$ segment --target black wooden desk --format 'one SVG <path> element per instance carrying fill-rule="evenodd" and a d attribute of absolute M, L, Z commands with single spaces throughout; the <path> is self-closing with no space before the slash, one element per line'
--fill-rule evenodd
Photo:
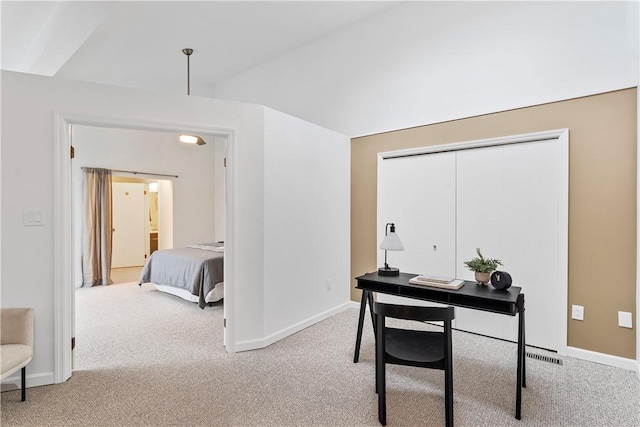
<path fill-rule="evenodd" d="M 357 288 L 363 290 L 362 294 L 354 359 L 354 363 L 358 363 L 364 318 L 367 302 L 369 303 L 371 316 L 375 331 L 375 317 L 373 311 L 373 292 L 381 293 L 436 302 L 456 306 L 514 316 L 518 313 L 517 371 L 516 410 L 515 418 L 521 420 L 521 407 L 522 387 L 526 387 L 525 360 L 525 352 L 524 295 L 519 287 L 511 287 L 506 290 L 497 290 L 489 286 L 478 285 L 474 282 L 465 281 L 464 285 L 458 290 L 449 290 L 410 284 L 409 280 L 418 274 L 402 273 L 398 276 L 381 276 L 374 272 L 357 277 Z"/>

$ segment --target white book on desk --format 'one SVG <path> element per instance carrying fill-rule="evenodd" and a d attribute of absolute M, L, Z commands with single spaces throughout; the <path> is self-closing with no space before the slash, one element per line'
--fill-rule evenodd
<path fill-rule="evenodd" d="M 428 287 L 432 287 L 439 288 L 443 289 L 456 290 L 463 286 L 464 281 L 459 279 L 448 279 L 449 281 L 447 283 L 446 279 L 441 278 L 437 281 L 428 280 L 428 276 L 424 276 L 420 275 L 416 276 L 409 280 L 410 284 L 418 285 Z"/>
<path fill-rule="evenodd" d="M 423 281 L 435 283 L 439 283 L 448 284 L 452 283 L 455 279 L 456 278 L 450 277 L 431 275 L 419 275 L 414 278 L 419 281 Z"/>

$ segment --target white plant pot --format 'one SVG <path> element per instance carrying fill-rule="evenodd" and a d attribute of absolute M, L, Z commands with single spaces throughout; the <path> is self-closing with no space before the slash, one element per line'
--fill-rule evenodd
<path fill-rule="evenodd" d="M 475 272 L 475 279 L 477 283 L 482 285 L 487 286 L 489 281 L 490 281 L 491 273 L 487 273 Z"/>

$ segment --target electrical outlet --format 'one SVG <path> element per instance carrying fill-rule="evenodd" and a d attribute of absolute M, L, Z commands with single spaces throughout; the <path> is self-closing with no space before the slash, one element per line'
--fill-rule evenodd
<path fill-rule="evenodd" d="M 619 327 L 632 328 L 632 313 L 630 312 L 626 312 L 618 311 L 618 323 Z"/>
<path fill-rule="evenodd" d="M 576 305 L 572 305 L 572 319 L 579 320 L 584 320 L 584 307 L 582 306 Z"/>

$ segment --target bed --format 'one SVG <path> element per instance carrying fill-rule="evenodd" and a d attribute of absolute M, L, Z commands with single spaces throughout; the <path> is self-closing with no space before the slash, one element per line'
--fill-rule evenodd
<path fill-rule="evenodd" d="M 224 252 L 224 247 L 222 243 L 204 243 L 178 248 L 154 251 L 144 265 L 139 282 L 140 287 L 143 283 L 151 283 L 160 291 L 172 294 L 193 302 L 197 302 L 202 309 L 208 304 L 221 300 L 224 294 L 223 266 Z"/>

